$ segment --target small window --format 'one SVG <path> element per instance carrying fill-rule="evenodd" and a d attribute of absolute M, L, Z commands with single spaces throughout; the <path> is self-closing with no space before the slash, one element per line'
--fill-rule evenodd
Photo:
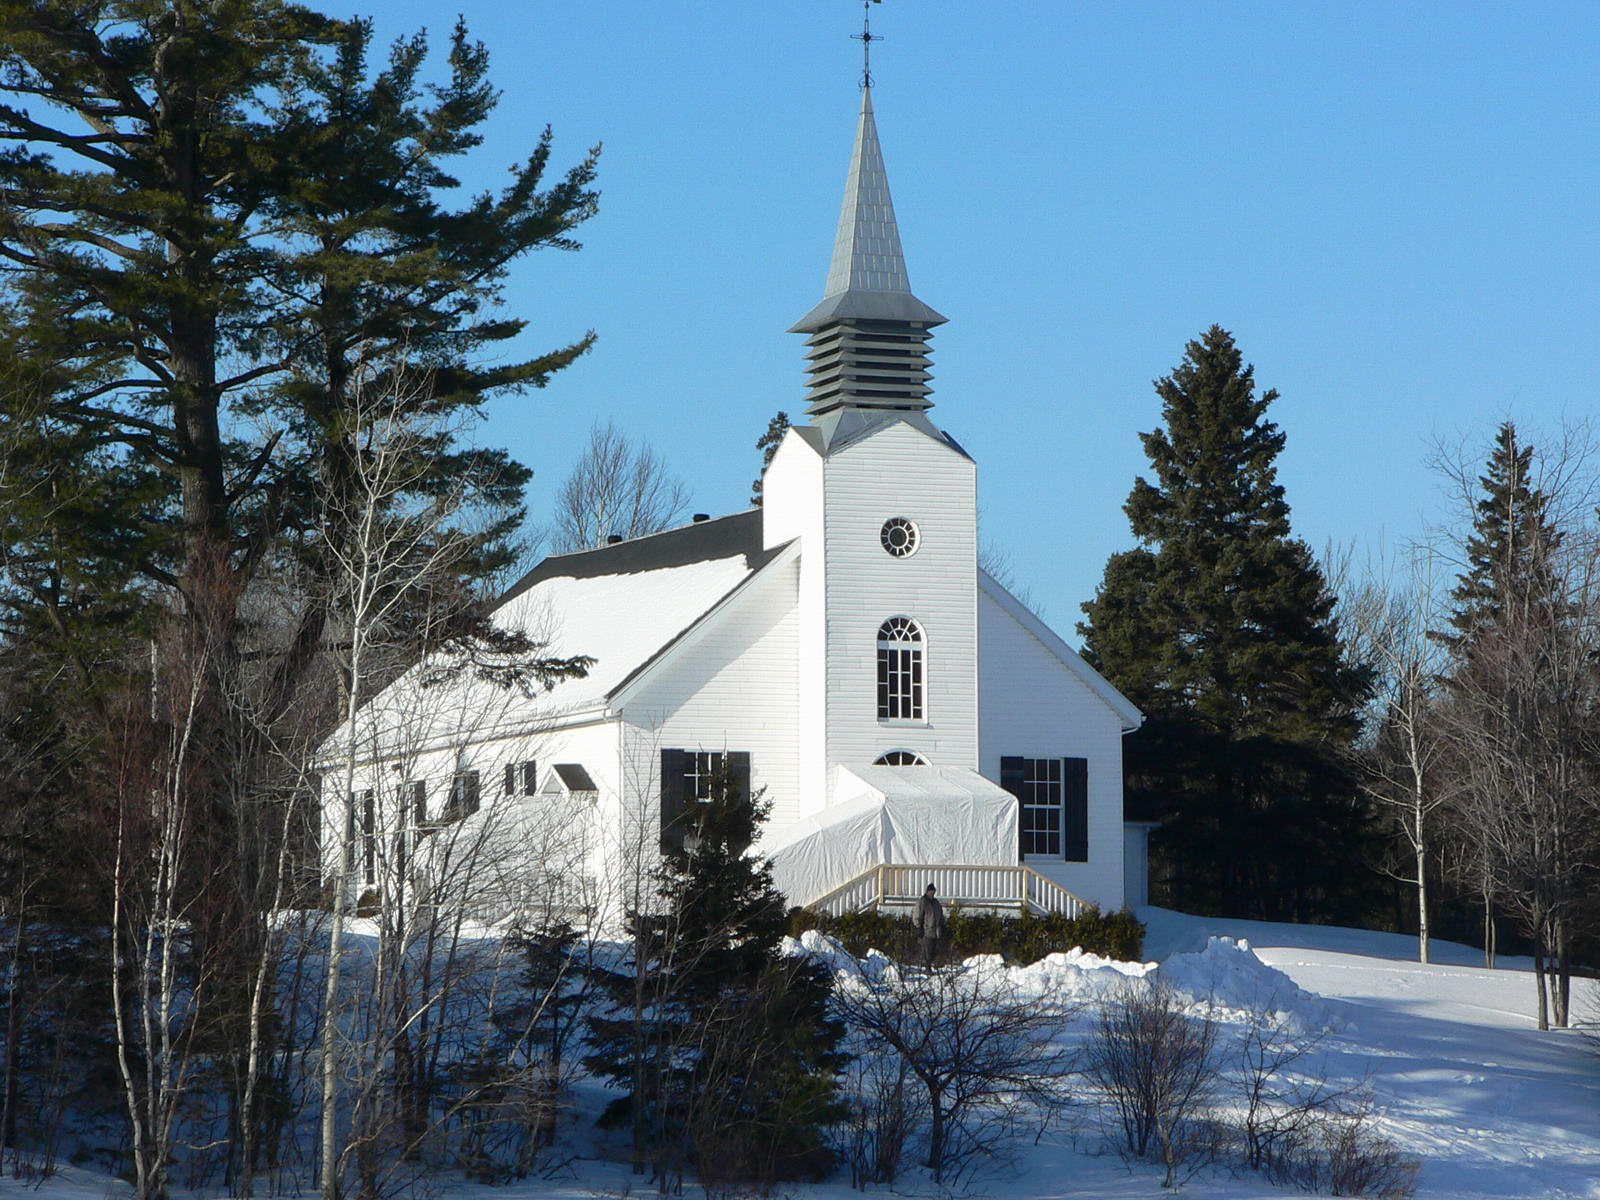
<path fill-rule="evenodd" d="M 879 630 L 877 645 L 877 705 L 879 720 L 922 720 L 924 712 L 924 682 L 923 635 L 918 623 L 908 617 L 893 617 L 883 623 Z"/>
<path fill-rule="evenodd" d="M 924 757 L 912 751 L 900 749 L 888 751 L 875 760 L 874 765 L 897 766 L 925 766 L 929 765 Z"/>
<path fill-rule="evenodd" d="M 536 794 L 537 771 L 534 759 L 521 762 L 507 763 L 504 768 L 504 780 L 503 787 L 504 795 L 508 797 L 516 795 L 532 796 Z"/>
<path fill-rule="evenodd" d="M 905 517 L 893 517 L 886 521 L 880 531 L 881 544 L 887 553 L 894 557 L 907 557 L 916 552 L 919 544 L 919 532 L 916 525 Z"/>
<path fill-rule="evenodd" d="M 481 800 L 479 771 L 474 770 L 457 772 L 452 778 L 449 800 L 444 819 L 449 821 L 458 820 L 476 813 L 479 809 Z"/>

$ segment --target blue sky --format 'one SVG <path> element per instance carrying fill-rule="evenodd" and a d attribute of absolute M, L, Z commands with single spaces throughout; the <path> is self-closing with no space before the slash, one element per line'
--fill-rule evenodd
<path fill-rule="evenodd" d="M 1136 436 L 1159 422 L 1152 381 L 1177 365 L 1185 343 L 1213 322 L 1233 331 L 1260 384 L 1283 393 L 1271 412 L 1289 438 L 1279 465 L 1298 533 L 1314 546 L 1354 543 L 1358 557 L 1401 546 L 1444 518 L 1442 487 L 1426 465 L 1434 443 L 1486 445 L 1498 420 L 1513 417 L 1533 435 L 1596 412 L 1600 386 L 1600 9 L 1591 3 L 945 3 L 887 0 L 873 6 L 875 106 L 914 291 L 951 320 L 934 335 L 934 417 L 978 459 L 985 537 L 1010 554 L 1019 586 L 1068 639 L 1109 555 L 1132 544 L 1121 505 L 1146 462 Z M 602 141 L 602 213 L 581 231 L 581 254 L 541 253 L 517 265 L 507 291 L 509 311 L 530 319 L 529 353 L 596 329 L 598 347 L 543 391 L 496 402 L 482 435 L 536 469 L 529 505 L 538 520 L 594 422 L 611 420 L 648 441 L 693 488 L 695 509 L 720 514 L 743 508 L 759 462 L 753 444 L 776 409 L 802 410 L 802 339 L 783 332 L 821 297 L 858 105 L 860 3 L 844 0 L 714 4 L 384 1 L 376 15 L 381 39 L 428 25 L 441 43 L 458 10 L 491 50 L 503 102 L 461 177 L 487 187 L 552 124 L 561 164 Z"/>

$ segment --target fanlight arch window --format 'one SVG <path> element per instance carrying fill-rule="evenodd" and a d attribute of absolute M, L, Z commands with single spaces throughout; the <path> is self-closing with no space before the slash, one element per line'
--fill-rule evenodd
<path fill-rule="evenodd" d="M 886 620 L 878 630 L 877 651 L 877 695 L 879 720 L 922 720 L 924 715 L 924 639 L 921 627 L 912 618 L 897 616 Z"/>
<path fill-rule="evenodd" d="M 886 752 L 878 757 L 872 765 L 903 766 L 928 766 L 928 762 L 924 757 L 914 751 L 899 749 Z"/>

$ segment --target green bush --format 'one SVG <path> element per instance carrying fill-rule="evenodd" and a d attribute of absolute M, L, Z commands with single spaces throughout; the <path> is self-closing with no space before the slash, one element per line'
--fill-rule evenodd
<path fill-rule="evenodd" d="M 1073 918 L 1060 914 L 1016 916 L 992 912 L 963 912 L 953 903 L 948 910 L 950 933 L 943 950 L 945 957 L 959 959 L 981 954 L 999 954 L 1008 964 L 1032 964 L 1051 954 L 1080 947 L 1087 952 L 1122 961 L 1141 961 L 1144 927 L 1127 909 L 1107 914 L 1092 906 Z M 797 907 L 790 912 L 789 932 L 793 937 L 813 928 L 839 941 L 850 953 L 860 956 L 875 948 L 895 959 L 914 960 L 921 950 L 912 918 L 872 910 L 834 917 Z"/>

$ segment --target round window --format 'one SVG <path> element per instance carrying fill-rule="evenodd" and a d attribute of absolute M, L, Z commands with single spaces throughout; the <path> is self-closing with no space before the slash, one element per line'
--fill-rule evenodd
<path fill-rule="evenodd" d="M 893 557 L 906 557 L 915 552 L 919 544 L 919 534 L 916 525 L 908 519 L 901 517 L 892 517 L 884 523 L 880 536 L 883 547 Z"/>

